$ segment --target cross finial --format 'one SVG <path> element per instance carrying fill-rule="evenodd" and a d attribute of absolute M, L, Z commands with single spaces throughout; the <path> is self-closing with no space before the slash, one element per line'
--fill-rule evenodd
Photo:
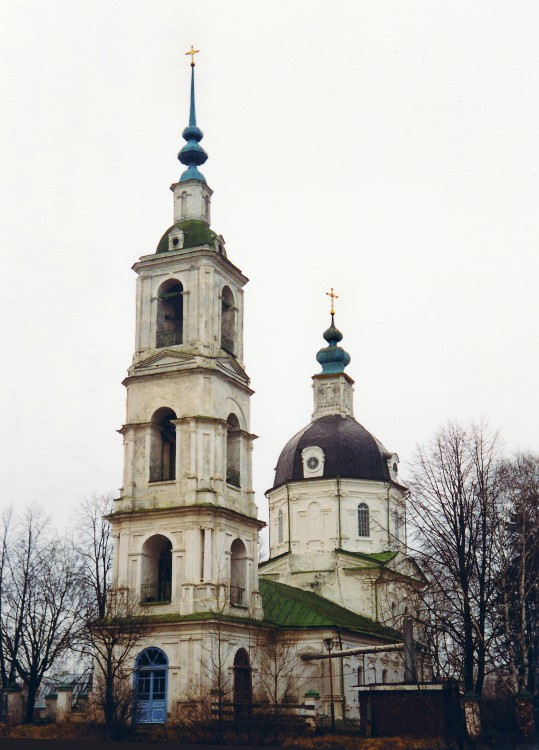
<path fill-rule="evenodd" d="M 326 295 L 330 297 L 331 299 L 331 308 L 330 312 L 333 317 L 334 313 L 335 315 L 334 304 L 335 299 L 338 299 L 338 295 L 335 294 L 333 289 L 332 287 L 330 292 L 326 292 Z"/>
<path fill-rule="evenodd" d="M 190 51 L 186 52 L 185 55 L 191 55 L 191 66 L 193 67 L 195 66 L 194 57 L 194 56 L 197 52 L 198 54 L 200 50 L 195 50 L 192 44 L 191 47 Z"/>

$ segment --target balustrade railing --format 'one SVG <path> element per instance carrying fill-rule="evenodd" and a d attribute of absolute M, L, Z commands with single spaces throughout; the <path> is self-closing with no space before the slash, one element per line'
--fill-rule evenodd
<path fill-rule="evenodd" d="M 153 482 L 168 481 L 175 479 L 175 467 L 172 465 L 159 465 L 157 466 L 151 466 L 149 474 L 149 482 Z"/>
<path fill-rule="evenodd" d="M 227 483 L 236 487 L 240 488 L 241 484 L 240 483 L 240 471 L 228 468 L 227 467 L 226 479 Z"/>
<path fill-rule="evenodd" d="M 234 343 L 233 339 L 230 338 L 222 335 L 221 340 L 221 348 L 227 352 L 228 353 L 233 355 L 235 354 L 234 349 Z"/>
<path fill-rule="evenodd" d="M 230 604 L 238 606 L 244 606 L 244 601 L 245 589 L 235 586 L 230 586 Z"/>
<path fill-rule="evenodd" d="M 167 346 L 171 346 L 178 345 L 182 343 L 182 331 L 161 331 L 157 333 L 156 340 L 156 344 L 157 348 L 162 348 Z"/>
<path fill-rule="evenodd" d="M 140 601 L 143 603 L 160 602 L 170 602 L 171 598 L 171 581 L 161 581 L 156 583 L 147 583 L 141 584 L 140 597 Z"/>

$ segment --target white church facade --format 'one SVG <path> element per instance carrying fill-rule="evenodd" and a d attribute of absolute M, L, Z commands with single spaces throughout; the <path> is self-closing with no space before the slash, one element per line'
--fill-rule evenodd
<path fill-rule="evenodd" d="M 317 713 L 329 715 L 332 694 L 336 717 L 358 718 L 357 685 L 363 682 L 401 682 L 406 678 L 402 651 L 372 652 L 373 647 L 401 642 L 409 591 L 422 583 L 421 574 L 405 556 L 405 489 L 398 482 L 398 456 L 388 451 L 353 418 L 353 381 L 344 371 L 351 358 L 338 344 L 342 338 L 333 321 L 324 335 L 328 345 L 316 355 L 323 371 L 313 377 L 314 409 L 311 422 L 285 445 L 278 462 L 274 485 L 268 492 L 270 558 L 258 565 L 259 534 L 265 523 L 259 520 L 252 484 L 251 457 L 255 438 L 250 427 L 251 386 L 244 366 L 243 331 L 245 276 L 228 257 L 223 237 L 211 229 L 212 192 L 198 168 L 207 160 L 195 114 L 194 67 L 192 63 L 190 117 L 179 159 L 187 169 L 173 186 L 173 222 L 154 251 L 137 261 L 136 348 L 124 385 L 127 392 L 126 422 L 121 430 L 125 450 L 123 486 L 110 518 L 115 543 L 113 585 L 130 590 L 148 616 L 147 634 L 132 657 L 139 722 L 162 722 L 218 692 L 223 700 L 240 703 L 288 700 L 295 704 L 315 704 Z M 367 656 L 347 655 L 334 659 L 331 685 L 327 658 L 301 659 L 308 654 L 322 654 L 328 646 L 336 652 L 365 647 L 372 650 Z M 277 694 L 271 694 L 272 673 L 280 668 L 284 676 Z"/>

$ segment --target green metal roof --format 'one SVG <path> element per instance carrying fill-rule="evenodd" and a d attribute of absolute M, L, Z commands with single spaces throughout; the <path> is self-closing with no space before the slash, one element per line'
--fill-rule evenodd
<path fill-rule="evenodd" d="M 378 563 L 385 564 L 393 559 L 398 555 L 398 551 L 391 551 L 391 550 L 378 553 L 363 553 L 350 551 L 337 547 L 336 552 L 364 559 Z"/>
<path fill-rule="evenodd" d="M 365 617 L 350 611 L 314 593 L 273 581 L 260 578 L 259 586 L 263 601 L 264 617 L 265 621 L 283 628 L 305 628 L 336 627 L 360 633 L 364 635 L 391 640 L 401 640 L 400 634 L 392 629 L 381 625 Z"/>
<path fill-rule="evenodd" d="M 398 554 L 398 552 L 390 550 L 378 553 L 363 553 L 350 551 L 340 548 L 336 548 L 336 552 L 375 563 L 376 568 L 381 566 L 394 559 Z M 279 559 L 290 555 L 291 553 L 287 551 L 260 563 L 258 567 L 262 567 Z"/>
<path fill-rule="evenodd" d="M 182 229 L 184 233 L 184 240 L 183 249 L 186 249 L 203 245 L 213 245 L 217 235 L 202 221 L 197 219 L 191 219 L 184 221 L 175 223 L 166 230 L 159 242 L 156 250 L 156 254 L 168 252 L 169 248 L 169 244 L 168 236 L 171 230 L 176 227 Z"/>

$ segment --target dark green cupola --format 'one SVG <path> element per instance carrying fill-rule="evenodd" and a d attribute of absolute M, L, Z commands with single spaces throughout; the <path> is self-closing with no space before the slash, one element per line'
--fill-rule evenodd
<path fill-rule="evenodd" d="M 335 327 L 334 320 L 334 314 L 332 310 L 331 317 L 331 326 L 323 333 L 323 338 L 328 342 L 328 346 L 319 350 L 316 356 L 317 361 L 322 365 L 322 372 L 325 374 L 331 374 L 344 372 L 345 367 L 350 363 L 351 357 L 345 350 L 338 346 L 343 337 L 342 333 Z"/>

